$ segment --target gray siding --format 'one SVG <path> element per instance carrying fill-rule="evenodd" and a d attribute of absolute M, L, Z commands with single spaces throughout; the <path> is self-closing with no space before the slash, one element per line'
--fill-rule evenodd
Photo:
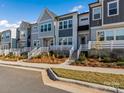
<path fill-rule="evenodd" d="M 68 29 L 66 30 L 59 30 L 59 37 L 66 37 L 73 36 L 73 30 L 72 29 Z"/>
<path fill-rule="evenodd" d="M 118 0 L 120 1 L 119 4 L 119 15 L 108 17 L 107 11 L 108 13 L 107 8 L 107 2 L 113 1 L 115 0 L 104 0 L 104 24 L 108 24 L 120 22 L 124 22 L 124 0 Z"/>
<path fill-rule="evenodd" d="M 94 7 L 91 8 L 90 6 L 90 25 L 91 27 L 100 26 L 102 25 L 102 19 L 97 20 L 93 20 L 92 16 L 93 12 L 93 8 L 96 8 Z M 98 6 L 97 6 L 95 7 L 100 7 Z"/>
<path fill-rule="evenodd" d="M 38 34 L 39 38 L 46 37 L 50 37 L 48 36 L 54 37 L 55 30 L 54 25 L 53 19 L 52 21 L 50 21 L 39 24 L 39 30 L 38 28 L 39 32 Z M 51 31 L 41 32 L 41 25 L 46 23 L 51 23 L 52 27 L 51 25 Z"/>

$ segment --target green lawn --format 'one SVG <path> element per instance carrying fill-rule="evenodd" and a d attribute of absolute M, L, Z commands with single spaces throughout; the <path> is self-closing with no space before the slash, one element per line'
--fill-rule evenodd
<path fill-rule="evenodd" d="M 87 82 L 100 84 L 109 86 L 116 87 L 123 89 L 124 89 L 124 75 L 112 74 L 101 73 L 95 72 L 81 71 L 71 70 L 56 68 L 52 68 L 52 69 L 56 74 L 57 76 L 65 78 L 73 79 Z"/>

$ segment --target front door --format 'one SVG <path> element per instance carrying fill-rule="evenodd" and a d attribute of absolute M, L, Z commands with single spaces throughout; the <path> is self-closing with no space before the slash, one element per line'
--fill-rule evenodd
<path fill-rule="evenodd" d="M 81 37 L 81 44 L 86 44 L 86 42 L 85 37 Z"/>

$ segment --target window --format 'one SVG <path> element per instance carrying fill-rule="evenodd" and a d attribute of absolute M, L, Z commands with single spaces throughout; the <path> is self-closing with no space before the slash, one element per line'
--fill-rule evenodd
<path fill-rule="evenodd" d="M 69 20 L 69 22 L 68 27 L 71 28 L 72 28 L 72 20 Z"/>
<path fill-rule="evenodd" d="M 64 29 L 67 29 L 67 21 L 64 21 Z"/>
<path fill-rule="evenodd" d="M 62 45 L 62 38 L 59 38 L 59 45 Z"/>
<path fill-rule="evenodd" d="M 45 24 L 44 26 L 44 30 L 46 33 L 47 29 L 47 24 Z"/>
<path fill-rule="evenodd" d="M 118 10 L 118 1 L 111 1 L 113 2 L 108 2 L 108 16 L 112 16 L 117 15 L 119 11 Z"/>
<path fill-rule="evenodd" d="M 59 45 L 72 45 L 72 37 L 62 37 L 60 38 L 59 39 Z"/>
<path fill-rule="evenodd" d="M 111 41 L 109 40 L 114 40 L 114 31 L 107 31 L 105 32 L 106 40 Z"/>
<path fill-rule="evenodd" d="M 34 28 L 33 26 L 33 32 L 37 32 L 38 30 L 39 29 L 35 26 Z"/>
<path fill-rule="evenodd" d="M 51 31 L 51 24 L 48 24 L 48 31 Z"/>
<path fill-rule="evenodd" d="M 41 32 L 45 31 L 44 30 L 43 24 L 41 27 Z"/>
<path fill-rule="evenodd" d="M 93 8 L 93 20 L 96 20 L 101 19 L 101 7 L 97 7 Z"/>
<path fill-rule="evenodd" d="M 10 33 L 8 31 L 6 34 L 6 38 L 10 38 Z"/>
<path fill-rule="evenodd" d="M 72 38 L 68 38 L 68 45 L 72 45 Z"/>
<path fill-rule="evenodd" d="M 120 31 L 116 31 L 116 40 L 124 40 L 124 31 L 122 30 L 118 30 Z"/>
<path fill-rule="evenodd" d="M 63 29 L 63 22 L 59 22 L 59 29 Z"/>
<path fill-rule="evenodd" d="M 40 46 L 40 41 L 39 40 L 35 40 L 33 43 L 33 44 L 35 47 L 38 46 L 36 47 Z"/>
<path fill-rule="evenodd" d="M 69 20 L 64 20 L 60 22 L 59 23 L 59 28 L 60 30 L 64 29 L 68 29 L 72 28 L 72 23 L 73 25 L 72 20 L 68 19 Z"/>
<path fill-rule="evenodd" d="M 63 40 L 63 44 L 66 45 L 67 45 L 67 38 L 64 38 Z"/>
<path fill-rule="evenodd" d="M 34 46 L 38 45 L 37 44 L 35 40 L 34 42 Z"/>

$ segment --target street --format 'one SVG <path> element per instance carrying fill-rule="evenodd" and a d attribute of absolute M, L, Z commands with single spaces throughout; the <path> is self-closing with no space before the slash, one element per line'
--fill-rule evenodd
<path fill-rule="evenodd" d="M 32 71 L 19 69 L 13 68 L 4 67 L 0 67 L 0 93 L 68 93 L 68 92 L 58 89 L 47 86 L 44 85 L 42 79 L 41 73 L 39 72 Z"/>

